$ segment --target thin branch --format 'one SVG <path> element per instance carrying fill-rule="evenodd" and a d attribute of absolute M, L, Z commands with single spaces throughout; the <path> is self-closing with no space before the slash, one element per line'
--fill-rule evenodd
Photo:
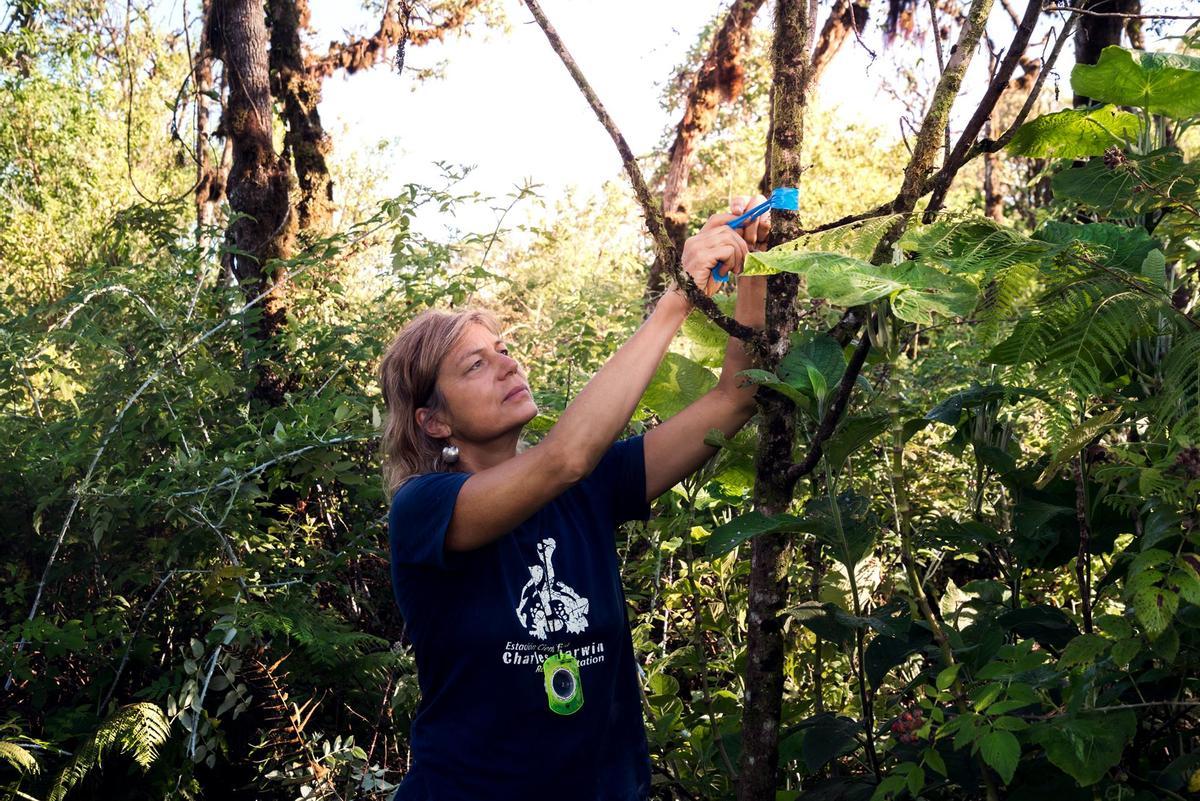
<path fill-rule="evenodd" d="M 694 306 L 700 310 L 726 332 L 748 344 L 759 354 L 765 352 L 765 343 L 761 333 L 725 315 L 711 298 L 698 288 L 690 276 L 681 269 L 678 254 L 665 225 L 661 209 L 654 201 L 625 138 L 607 111 L 536 0 L 524 0 L 545 35 L 551 47 L 559 57 L 617 148 L 624 168 L 632 185 L 636 199 L 641 207 L 647 227 L 655 244 L 656 255 L 663 264 L 669 265 L 680 288 L 684 290 Z"/>
<path fill-rule="evenodd" d="M 848 405 L 849 398 L 865 363 L 866 358 L 870 350 L 870 338 L 864 334 L 860 339 L 842 377 L 838 390 L 821 421 L 810 443 L 808 453 L 803 461 L 789 466 L 786 473 L 788 484 L 793 485 L 801 478 L 811 473 L 817 466 L 822 458 L 824 445 L 835 431 Z"/>
<path fill-rule="evenodd" d="M 1141 14 L 1117 12 L 1104 12 L 1094 11 L 1072 6 L 1047 5 L 1040 9 L 1045 12 L 1069 12 L 1097 17 L 1115 17 L 1133 19 L 1191 20 L 1200 20 L 1200 15 L 1145 14 Z"/>
<path fill-rule="evenodd" d="M 992 80 L 954 147 L 948 154 L 945 162 L 938 174 L 939 181 L 932 182 L 932 194 L 924 220 L 929 223 L 942 204 L 954 176 L 966 159 L 966 155 L 1009 84 L 1012 75 L 1024 54 L 1040 13 L 1040 0 L 1029 0 L 1021 21 Z"/>

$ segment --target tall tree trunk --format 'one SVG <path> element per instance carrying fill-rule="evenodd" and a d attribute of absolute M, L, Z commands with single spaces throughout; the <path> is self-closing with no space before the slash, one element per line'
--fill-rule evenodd
<path fill-rule="evenodd" d="M 712 127 L 721 103 L 734 101 L 741 96 L 743 85 L 742 49 L 764 0 L 734 0 L 726 19 L 716 34 L 705 58 L 693 81 L 669 154 L 669 163 L 662 196 L 662 207 L 667 229 L 679 250 L 687 234 L 689 215 L 683 200 L 698 142 Z M 852 0 L 837 0 L 823 26 L 816 42 L 808 81 L 814 85 L 853 32 L 862 30 L 868 19 L 868 7 Z M 656 258 L 649 272 L 645 295 L 647 314 L 669 278 L 669 268 Z"/>
<path fill-rule="evenodd" d="M 742 745 L 738 801 L 758 801 L 775 798 L 783 683 L 784 641 L 781 615 L 787 595 L 784 536 L 763 536 L 753 540 L 748 603 L 748 629 Z M 778 0 L 772 54 L 773 70 L 770 163 L 770 186 L 798 187 L 802 171 L 801 156 L 808 88 L 811 84 L 810 48 L 816 3 L 805 0 Z M 755 465 L 754 508 L 766 515 L 784 513 L 789 507 L 795 482 L 787 477 L 795 436 L 795 413 L 789 401 L 775 393 L 764 392 L 762 434 Z M 788 272 L 768 277 L 766 324 L 771 363 L 765 369 L 774 369 L 787 351 L 790 333 L 798 327 L 796 302 L 800 277 Z M 800 220 L 795 212 L 775 211 L 769 243 L 772 247 L 796 238 L 800 231 Z"/>
<path fill-rule="evenodd" d="M 197 177 L 194 195 L 199 244 L 203 247 L 207 245 L 207 236 L 202 232 L 215 221 L 215 209 L 224 196 L 224 175 L 213 161 L 209 127 L 211 108 L 211 94 L 214 88 L 213 57 L 207 23 L 211 17 L 211 0 L 202 0 L 202 19 L 204 23 L 193 66 L 197 108 L 195 143 L 197 166 Z"/>
<path fill-rule="evenodd" d="M 1075 35 L 1076 64 L 1095 64 L 1098 60 L 1103 47 L 1120 44 L 1126 20 L 1119 16 L 1101 16 L 1106 13 L 1139 13 L 1140 0 L 1083 0 L 1077 4 L 1084 10 L 1098 13 L 1081 15 Z M 1087 105 L 1091 100 L 1085 96 L 1074 94 L 1073 106 Z"/>
<path fill-rule="evenodd" d="M 287 130 L 284 141 L 285 156 L 290 158 L 296 174 L 298 189 L 296 208 L 298 226 L 301 231 L 320 230 L 328 224 L 333 211 L 333 187 L 326 159 L 331 149 L 331 140 L 323 129 L 318 108 L 322 92 L 322 75 L 311 70 L 300 37 L 300 31 L 308 27 L 309 13 L 308 0 L 267 0 L 270 19 L 270 66 L 272 95 L 282 103 L 282 114 Z"/>
<path fill-rule="evenodd" d="M 272 99 L 269 88 L 268 41 L 262 0 L 213 0 L 208 32 L 214 55 L 223 61 L 229 93 L 221 128 L 231 145 L 232 159 L 226 190 L 234 217 L 225 235 L 233 251 L 226 257 L 247 300 L 268 293 L 260 303 L 260 318 L 250 323 L 249 355 L 258 379 L 252 395 L 272 405 L 282 405 L 285 392 L 293 388 L 294 377 L 289 374 L 282 341 L 287 319 L 286 276 L 278 260 L 291 256 L 296 222 L 288 199 L 289 173 L 287 162 L 274 152 L 272 140 Z"/>

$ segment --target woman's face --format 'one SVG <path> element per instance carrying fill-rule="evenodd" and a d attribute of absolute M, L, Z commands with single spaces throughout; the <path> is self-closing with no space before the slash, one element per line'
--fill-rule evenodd
<path fill-rule="evenodd" d="M 480 442 L 486 442 L 522 426 L 538 414 L 538 407 L 532 398 L 524 372 L 515 359 L 511 358 L 505 342 L 481 324 L 472 323 L 442 362 L 439 371 L 437 382 L 448 407 L 449 419 L 429 423 L 425 428 L 436 437 L 453 436 L 459 439 Z"/>

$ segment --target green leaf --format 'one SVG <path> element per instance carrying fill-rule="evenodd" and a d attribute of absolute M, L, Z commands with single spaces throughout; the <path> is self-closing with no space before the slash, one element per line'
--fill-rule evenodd
<path fill-rule="evenodd" d="M 922 261 L 906 261 L 894 268 L 890 275 L 905 285 L 892 299 L 892 306 L 896 316 L 905 321 L 927 325 L 932 324 L 934 314 L 951 317 L 968 315 L 976 304 L 978 293 L 975 285 L 963 278 L 945 273 L 929 264 Z"/>
<path fill-rule="evenodd" d="M 1093 634 L 1081 634 L 1070 642 L 1059 660 L 1059 665 L 1064 668 L 1092 662 L 1106 650 L 1111 643 L 1107 638 Z"/>
<path fill-rule="evenodd" d="M 791 336 L 791 347 L 779 364 L 779 377 L 791 386 L 820 398 L 825 391 L 839 382 L 845 370 L 846 363 L 844 353 L 838 342 L 825 333 L 807 334 L 795 331 Z"/>
<path fill-rule="evenodd" d="M 1065 465 L 1080 454 L 1085 445 L 1114 424 L 1123 414 L 1122 409 L 1114 409 L 1090 419 L 1075 428 L 1064 437 L 1060 438 L 1061 446 L 1037 480 L 1034 485 L 1040 489 L 1044 488 Z"/>
<path fill-rule="evenodd" d="M 812 408 L 812 401 L 802 390 L 784 381 L 774 373 L 761 369 L 753 368 L 740 371 L 737 375 L 746 377 L 753 383 L 768 387 L 779 392 L 790 399 L 800 407 L 806 410 Z"/>
<path fill-rule="evenodd" d="M 834 305 L 843 306 L 861 305 L 886 296 L 902 288 L 902 284 L 888 277 L 882 269 L 862 260 L 837 253 L 813 251 L 794 251 L 774 249 L 764 252 L 750 253 L 747 257 L 743 275 L 767 275 L 782 272 L 794 273 L 807 277 L 807 296 L 814 298 L 824 298 Z"/>
<path fill-rule="evenodd" d="M 834 253 L 854 258 L 864 262 L 869 262 L 878 244 L 886 233 L 894 226 L 904 220 L 906 215 L 896 214 L 871 218 L 851 223 L 828 230 L 804 236 L 773 248 L 772 251 L 801 251 Z"/>
<path fill-rule="evenodd" d="M 1176 119 L 1183 119 L 1200 114 L 1200 58 L 1172 53 L 1155 53 L 1128 50 L 1115 46 L 1104 47 L 1095 65 L 1078 64 L 1072 69 L 1071 82 L 1074 92 L 1101 102 L 1135 107 Z"/>
<path fill-rule="evenodd" d="M 1113 146 L 1124 147 L 1137 140 L 1142 130 L 1141 117 L 1109 105 L 1096 108 L 1070 109 L 1043 115 L 1024 124 L 1016 133 L 1006 148 L 1011 155 L 1038 158 L 1055 158 L 1072 159 L 1102 155 L 1107 148 Z"/>
<path fill-rule="evenodd" d="M 936 688 L 940 691 L 945 691 L 953 684 L 962 665 L 957 663 L 942 670 L 936 678 L 935 683 Z"/>
<path fill-rule="evenodd" d="M 1185 163 L 1179 150 L 1172 148 L 1163 148 L 1144 155 L 1129 155 L 1125 164 L 1109 168 L 1102 159 L 1093 158 L 1082 166 L 1061 170 L 1052 177 L 1051 184 L 1056 198 L 1069 201 L 1114 217 L 1129 217 L 1181 202 L 1195 202 L 1200 188 L 1200 169 L 1195 164 Z"/>
<path fill-rule="evenodd" d="M 1132 638 L 1123 639 L 1114 644 L 1110 655 L 1115 664 L 1124 669 L 1140 651 L 1142 647 L 1142 643 L 1138 638 Z"/>
<path fill-rule="evenodd" d="M 802 757 L 806 767 L 811 774 L 819 770 L 832 759 L 856 751 L 859 746 L 857 736 L 863 731 L 860 723 L 850 718 L 824 714 L 811 719 L 811 725 L 806 732 L 801 748 Z"/>
<path fill-rule="evenodd" d="M 1044 748 L 1050 761 L 1085 787 L 1096 783 L 1102 779 L 1109 769 L 1118 764 L 1126 744 L 1136 732 L 1137 719 L 1131 709 L 1105 713 L 1089 712 L 1060 718 L 1036 725 L 1028 731 L 1030 739 Z"/>
<path fill-rule="evenodd" d="M 794 531 L 803 530 L 800 519 L 792 515 L 767 516 L 757 510 L 752 510 L 716 528 L 707 540 L 705 546 L 706 554 L 711 557 L 723 555 L 745 541 L 761 534 L 790 530 Z"/>
<path fill-rule="evenodd" d="M 1176 569 L 1169 577 L 1169 581 L 1176 589 L 1181 598 L 1188 603 L 1200 606 L 1200 563 L 1200 559 L 1193 555 L 1186 554 L 1175 559 Z"/>
<path fill-rule="evenodd" d="M 1145 259 L 1154 249 L 1158 243 L 1141 227 L 1129 227 L 1108 223 L 1095 223 L 1081 224 L 1050 221 L 1035 233 L 1036 239 L 1064 246 L 1070 246 L 1076 243 L 1095 247 L 1097 260 L 1109 266 L 1137 273 Z"/>
<path fill-rule="evenodd" d="M 1015 735 L 1007 731 L 999 730 L 992 730 L 980 740 L 980 748 L 984 761 L 998 773 L 1006 785 L 1011 783 L 1014 774 L 1021 755 L 1020 745 Z"/>
<path fill-rule="evenodd" d="M 1152 249 L 1145 257 L 1140 266 L 1140 271 L 1143 276 L 1150 280 L 1158 287 L 1165 288 L 1167 283 L 1166 274 L 1166 261 L 1163 252 L 1157 249 Z"/>
<path fill-rule="evenodd" d="M 869 510 L 869 500 L 865 497 L 848 491 L 838 494 L 836 510 L 825 496 L 814 498 L 806 503 L 802 517 L 802 530 L 811 533 L 832 549 L 835 558 L 852 571 L 873 545 L 878 522 Z"/>
<path fill-rule="evenodd" d="M 663 419 L 674 416 L 717 385 L 717 379 L 709 369 L 686 357 L 669 351 L 657 369 L 640 401 L 641 405 L 646 407 Z"/>
<path fill-rule="evenodd" d="M 1158 586 L 1150 586 L 1138 590 L 1134 596 L 1134 606 L 1136 615 L 1152 640 L 1165 630 L 1173 618 L 1178 605 L 1178 595 Z"/>
<path fill-rule="evenodd" d="M 854 416 L 845 418 L 824 446 L 824 457 L 827 461 L 831 470 L 835 475 L 839 473 L 850 455 L 888 429 L 890 425 L 890 417 L 885 413 L 866 416 Z"/>

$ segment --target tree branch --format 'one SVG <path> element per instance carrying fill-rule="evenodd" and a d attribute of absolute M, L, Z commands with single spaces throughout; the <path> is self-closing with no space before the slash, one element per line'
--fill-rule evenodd
<path fill-rule="evenodd" d="M 761 333 L 725 315 L 711 298 L 698 288 L 690 276 L 681 270 L 678 252 L 665 226 L 661 211 L 653 199 L 627 142 L 542 10 L 537 0 L 524 0 L 552 48 L 562 61 L 599 120 L 616 146 L 655 245 L 656 257 L 669 266 L 679 286 L 687 294 L 693 305 L 729 334 L 747 343 L 757 353 L 762 353 L 764 347 Z"/>
<path fill-rule="evenodd" d="M 1174 20 L 1195 20 L 1200 19 L 1200 15 L 1143 14 L 1116 12 L 1098 12 L 1072 6 L 1047 5 L 1040 10 L 1047 12 L 1069 12 L 1097 17 L 1116 17 L 1128 19 L 1151 19 Z"/>
<path fill-rule="evenodd" d="M 1012 75 L 1024 54 L 1039 16 L 1041 4 L 1040 0 L 1029 0 L 1023 16 L 999 66 L 985 93 L 938 174 L 940 180 L 930 182 L 932 193 L 925 215 L 925 223 L 931 222 L 934 214 L 941 208 L 954 176 L 965 161 L 965 156 L 1008 86 Z"/>
<path fill-rule="evenodd" d="M 815 470 L 823 455 L 823 446 L 834 433 L 848 405 L 849 398 L 865 363 L 866 358 L 870 350 L 870 338 L 864 334 L 860 339 L 843 375 L 836 394 L 831 402 L 814 435 L 805 458 L 802 462 L 790 465 L 787 470 L 787 479 L 792 485 Z"/>
<path fill-rule="evenodd" d="M 346 42 L 331 42 L 326 54 L 312 60 L 306 67 L 311 77 L 326 78 L 341 68 L 351 74 L 361 69 L 367 69 L 387 59 L 388 49 L 403 40 L 409 45 L 420 46 L 443 40 L 448 33 L 462 27 L 474 11 L 483 4 L 483 0 L 463 0 L 460 6 L 440 21 L 425 28 L 406 28 L 395 11 L 395 0 L 386 0 L 379 30 L 371 36 L 353 38 Z"/>

